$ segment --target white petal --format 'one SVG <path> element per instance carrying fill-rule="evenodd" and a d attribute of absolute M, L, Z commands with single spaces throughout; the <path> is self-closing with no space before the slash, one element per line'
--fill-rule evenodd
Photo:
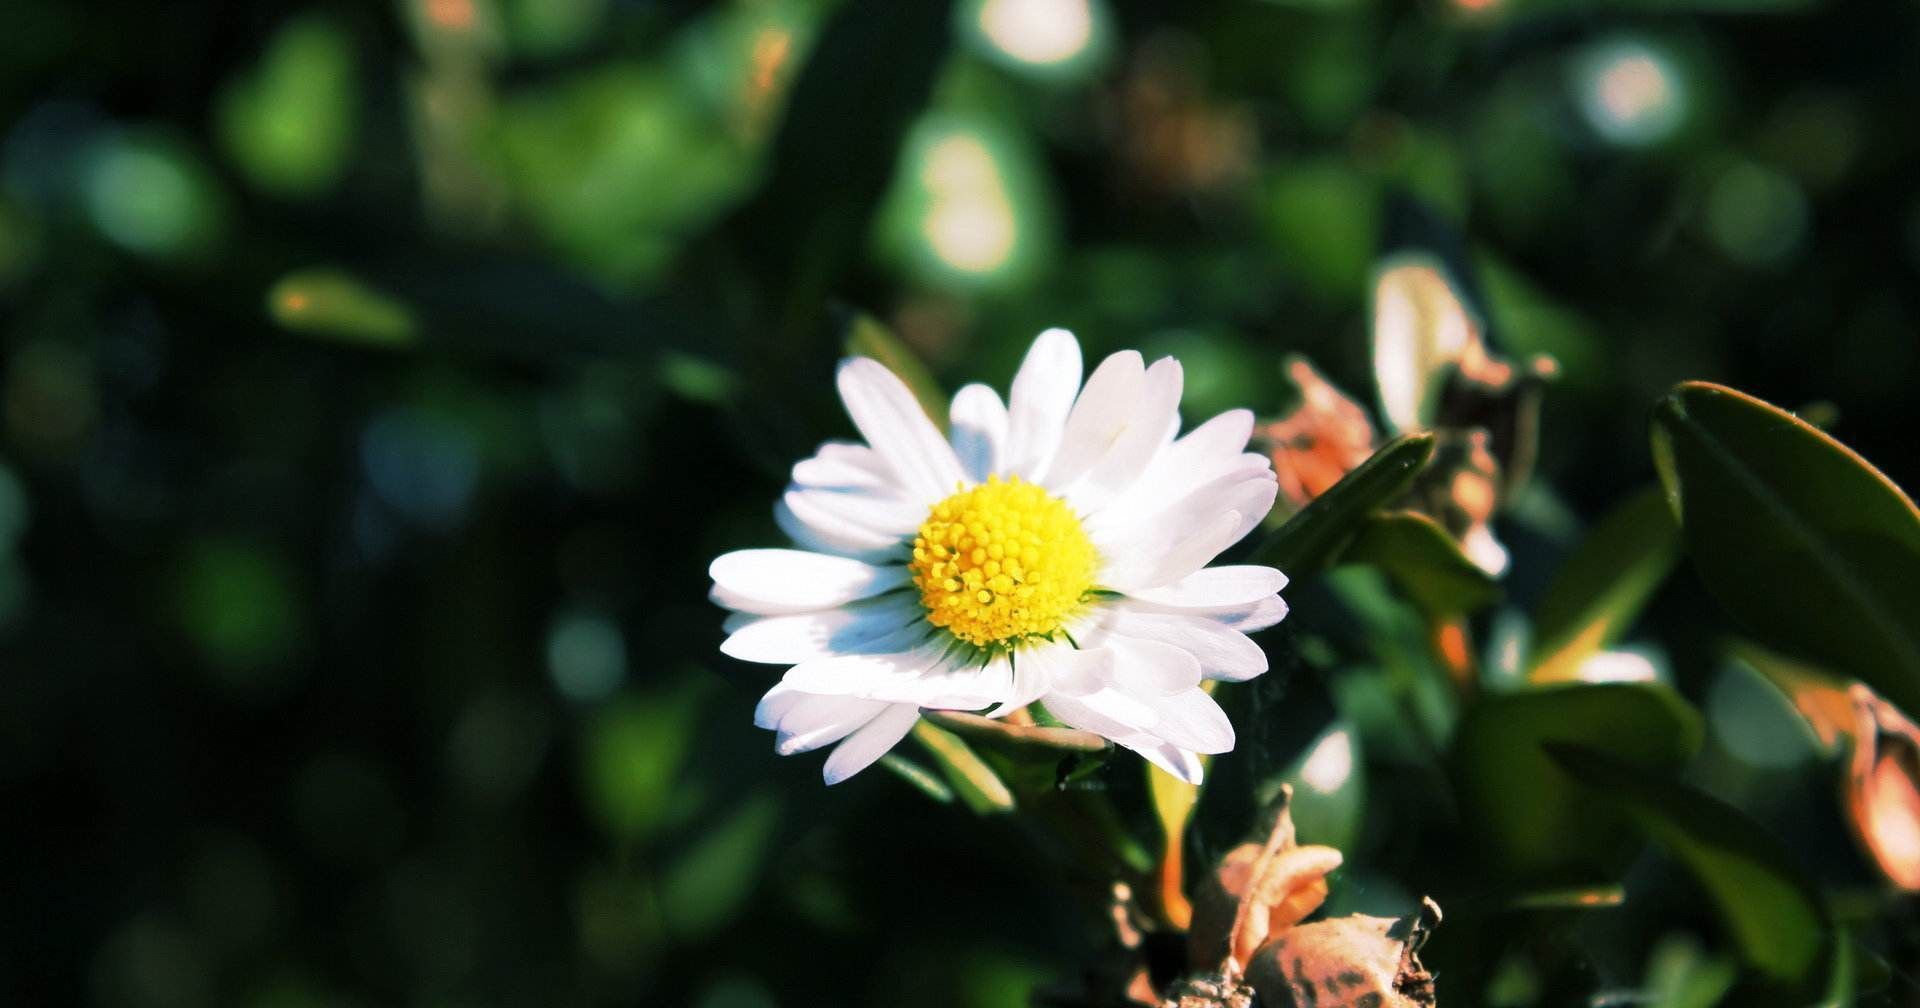
<path fill-rule="evenodd" d="M 1199 570 L 1171 584 L 1129 592 L 1132 597 L 1155 604 L 1183 608 L 1219 608 L 1251 604 L 1279 592 L 1287 583 L 1287 578 L 1278 569 L 1254 565 L 1227 565 Z"/>
<path fill-rule="evenodd" d="M 842 522 L 899 538 L 909 536 L 926 517 L 926 510 L 897 497 L 860 491 L 836 491 L 820 489 L 790 488 L 783 497 L 791 503 L 797 500 L 805 504 L 806 508 L 795 507 L 796 512 L 808 518 L 815 514 L 829 516 Z"/>
<path fill-rule="evenodd" d="M 846 697 L 809 694 L 793 690 L 783 684 L 776 684 L 756 707 L 755 723 L 760 727 L 777 731 L 776 752 L 784 756 L 806 751 L 840 740 L 869 722 L 889 705 L 879 702 Z"/>
<path fill-rule="evenodd" d="M 884 460 L 911 501 L 929 505 L 952 494 L 962 481 L 962 471 L 952 449 L 904 383 L 882 364 L 867 358 L 852 358 L 842 362 L 836 378 L 841 398 L 860 433 Z"/>
<path fill-rule="evenodd" d="M 1209 694 L 1197 687 L 1168 698 L 1156 698 L 1154 705 L 1160 718 L 1151 730 L 1154 734 L 1179 747 L 1201 753 L 1221 753 L 1230 751 L 1234 747 L 1235 735 L 1231 721 Z"/>
<path fill-rule="evenodd" d="M 1203 768 L 1200 758 L 1196 754 L 1150 736 L 1140 736 L 1137 741 L 1120 743 L 1175 777 L 1190 784 L 1199 785 L 1203 780 Z"/>
<path fill-rule="evenodd" d="M 1193 753 L 1148 731 L 1133 727 L 1128 721 L 1114 717 L 1110 704 L 1100 701 L 1090 702 L 1085 698 L 1071 697 L 1056 693 L 1048 695 L 1042 702 L 1048 712 L 1067 725 L 1096 733 L 1121 746 L 1139 753 L 1151 762 L 1191 783 L 1198 783 L 1201 776 L 1199 761 Z"/>
<path fill-rule="evenodd" d="M 1124 603 L 1111 607 L 1102 625 L 1109 633 L 1163 643 L 1193 655 L 1206 678 L 1228 681 L 1244 681 L 1265 672 L 1268 667 L 1268 660 L 1260 647 L 1242 633 L 1204 616 L 1167 613 L 1133 608 Z"/>
<path fill-rule="evenodd" d="M 898 704 L 891 706 L 844 740 L 828 758 L 823 768 L 823 778 L 828 785 L 838 784 L 869 766 L 896 745 L 913 727 L 919 718 L 918 708 L 910 704 Z"/>
<path fill-rule="evenodd" d="M 719 648 L 724 654 L 742 661 L 790 665 L 820 657 L 859 652 L 919 621 L 922 609 L 916 599 L 904 594 L 819 612 L 751 618 L 730 628 L 730 635 Z"/>
<path fill-rule="evenodd" d="M 831 441 L 822 444 L 814 456 L 793 465 L 791 477 L 794 483 L 811 488 L 835 490 L 849 490 L 862 489 L 877 492 L 892 493 L 894 485 L 893 478 L 883 459 L 868 445 Z"/>
<path fill-rule="evenodd" d="M 1013 688 L 1008 700 L 987 714 L 996 717 L 1031 704 L 1053 689 L 1079 687 L 1081 691 L 1097 690 L 1111 666 L 1112 652 L 1077 649 L 1070 644 L 1047 642 L 1022 648 L 1013 654 Z"/>
<path fill-rule="evenodd" d="M 993 661 L 1009 663 L 1008 673 L 1011 683 L 1010 691 L 1006 699 L 985 713 L 987 717 L 999 717 L 1033 703 L 1050 688 L 1051 678 L 1048 673 L 1049 665 L 1045 655 L 1057 648 L 1051 644 L 1025 649 L 1013 654 L 997 656 Z"/>
<path fill-rule="evenodd" d="M 1112 680 L 1117 686 L 1133 696 L 1150 699 L 1178 694 L 1195 687 L 1202 679 L 1201 666 L 1195 655 L 1173 644 L 1152 639 L 1104 634 L 1100 646 L 1114 653 Z"/>
<path fill-rule="evenodd" d="M 1152 521 L 1119 529 L 1090 527 L 1089 532 L 1108 564 L 1098 577 L 1100 585 L 1130 593 L 1163 586 L 1195 572 L 1247 533 L 1270 509 L 1278 488 L 1269 472 L 1198 490 Z"/>
<path fill-rule="evenodd" d="M 714 582 L 711 598 L 727 608 L 764 615 L 772 615 L 828 609 L 882 593 L 909 581 L 905 566 L 876 566 L 852 559 L 797 550 L 755 549 L 732 552 L 715 559 L 708 570 Z"/>
<path fill-rule="evenodd" d="M 1079 390 L 1082 373 L 1082 358 L 1077 340 L 1065 329 L 1049 329 L 1040 335 L 1029 350 L 1011 386 L 1009 398 L 1009 426 L 1002 459 L 1002 472 L 1033 480 L 1048 466 L 1060 441 L 1065 422 Z"/>
<path fill-rule="evenodd" d="M 1278 597 L 1264 598 L 1250 607 L 1216 611 L 1208 615 L 1225 625 L 1242 633 L 1251 633 L 1266 629 L 1281 622 L 1289 611 L 1288 603 Z"/>
<path fill-rule="evenodd" d="M 1139 396 L 1132 405 L 1125 428 L 1079 481 L 1065 492 L 1067 498 L 1082 514 L 1097 509 L 1132 487 L 1163 449 L 1168 448 L 1179 422 L 1178 409 L 1184 374 L 1176 359 L 1163 358 L 1147 369 Z"/>
<path fill-rule="evenodd" d="M 831 554 L 875 564 L 898 563 L 906 558 L 906 536 L 877 531 L 854 521 L 836 509 L 821 507 L 817 502 L 820 492 L 790 492 L 773 507 L 776 524 L 800 548 L 810 552 Z"/>
<path fill-rule="evenodd" d="M 970 710 L 988 707 L 1005 700 L 1011 693 L 1010 669 L 1003 664 L 981 664 L 965 653 L 952 653 L 950 640 L 941 634 L 918 646 L 879 653 L 829 656 L 802 662 L 788 671 L 783 681 L 805 692 L 840 694 L 928 707 Z M 918 626 L 910 633 L 924 633 Z"/>
<path fill-rule="evenodd" d="M 1008 434 L 1008 413 L 997 392 L 985 385 L 976 383 L 961 388 L 951 402 L 949 423 L 952 446 L 967 477 L 974 482 L 983 482 L 999 468 L 1002 449 Z"/>
<path fill-rule="evenodd" d="M 1088 516 L 1084 528 L 1106 555 L 1123 556 L 1134 552 L 1136 541 L 1193 527 L 1230 507 L 1229 501 L 1238 500 L 1246 485 L 1256 482 L 1278 484 L 1264 460 L 1248 454 L 1251 464 L 1238 465 L 1205 480 L 1167 474 L 1152 478 L 1166 481 L 1162 486 L 1174 489 L 1150 495 L 1128 494 L 1125 499 Z"/>
<path fill-rule="evenodd" d="M 1247 604 L 1218 607 L 1190 607 L 1170 606 L 1140 601 L 1136 596 L 1130 596 L 1124 604 L 1127 608 L 1143 611 L 1153 611 L 1176 615 L 1205 618 L 1246 635 L 1266 629 L 1280 622 L 1289 611 L 1285 601 L 1277 596 L 1268 596 Z"/>
<path fill-rule="evenodd" d="M 1261 455 L 1246 459 L 1241 458 L 1255 422 L 1251 411 L 1236 410 L 1217 415 L 1165 447 L 1152 458 L 1145 470 L 1126 492 L 1088 515 L 1094 521 L 1111 525 L 1139 520 L 1173 503 L 1196 487 L 1237 469 L 1270 468 L 1270 462 Z"/>
<path fill-rule="evenodd" d="M 1208 505 L 1197 495 L 1182 509 L 1172 509 L 1163 523 L 1149 531 L 1136 529 L 1139 540 L 1117 548 L 1110 539 L 1095 538 L 1105 556 L 1121 555 L 1124 560 L 1101 574 L 1101 584 L 1129 593 L 1164 586 L 1199 570 L 1229 546 L 1243 538 L 1270 511 L 1278 487 L 1270 474 L 1239 482 L 1221 492 L 1216 500 Z M 1224 512 L 1201 517 L 1206 507 L 1217 508 Z"/>
<path fill-rule="evenodd" d="M 1145 734 L 1144 724 L 1150 724 L 1157 719 L 1151 708 L 1111 689 L 1104 689 L 1081 695 L 1071 695 L 1057 690 L 1046 695 L 1041 701 L 1046 710 L 1059 720 L 1069 726 L 1093 732 L 1119 744 L 1127 744 L 1127 740 Z"/>
<path fill-rule="evenodd" d="M 1066 421 L 1057 453 L 1040 478 L 1049 489 L 1063 490 L 1088 471 L 1106 452 L 1126 429 L 1140 400 L 1145 381 L 1144 363 L 1138 351 L 1126 350 L 1109 355 L 1090 375 Z"/>

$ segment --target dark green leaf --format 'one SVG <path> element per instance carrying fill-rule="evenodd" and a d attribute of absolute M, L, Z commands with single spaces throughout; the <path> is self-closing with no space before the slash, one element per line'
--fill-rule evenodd
<path fill-rule="evenodd" d="M 1458 543 L 1433 519 L 1413 511 L 1389 511 L 1368 517 L 1340 558 L 1343 563 L 1371 563 L 1386 572 L 1398 588 L 1424 612 L 1434 619 L 1456 619 L 1473 613 L 1499 599 L 1501 592 L 1497 582 L 1463 553 Z"/>
<path fill-rule="evenodd" d="M 764 285 L 745 323 L 744 361 L 753 387 L 770 389 L 807 368 L 823 348 L 817 340 L 826 333 L 821 307 L 842 284 L 868 239 L 873 215 L 897 166 L 905 137 L 927 102 L 949 46 L 953 16 L 948 2 L 898 3 L 891 0 L 858 0 L 839 5 L 819 36 L 793 90 L 766 163 L 773 169 L 759 193 L 721 231 L 725 253 L 712 246 L 682 263 L 682 273 L 689 285 L 709 285 L 734 276 L 743 266 Z"/>
<path fill-rule="evenodd" d="M 1866 681 L 1903 709 L 1920 710 L 1920 554 L 1920 512 L 1899 488 L 1848 448 L 1786 412 L 1728 388 L 1686 382 L 1667 396 L 1655 410 L 1652 449 L 1671 503 L 1681 522 L 1686 547 L 1707 586 L 1741 626 L 1761 641 L 1793 655 L 1833 666 Z"/>
<path fill-rule="evenodd" d="M 1671 569 L 1677 555 L 1677 527 L 1659 488 L 1649 488 L 1616 507 L 1591 532 L 1560 569 L 1536 610 L 1530 678 L 1536 681 L 1572 680 L 1584 659 L 1618 640 Z"/>
<path fill-rule="evenodd" d="M 1453 757 L 1463 811 L 1469 825 L 1484 837 L 1491 861 L 1505 865 L 1518 879 L 1569 885 L 1609 880 L 1630 847 L 1629 825 L 1618 812 L 1595 804 L 1542 750 L 1547 743 L 1575 743 L 1595 747 L 1625 763 L 1652 771 L 1669 771 L 1682 765 L 1699 746 L 1702 730 L 1699 715 L 1669 687 L 1650 683 L 1561 684 L 1483 698 L 1470 709 L 1458 728 Z"/>
<path fill-rule="evenodd" d="M 1256 549 L 1251 562 L 1275 566 L 1296 580 L 1331 566 L 1367 518 L 1398 495 L 1431 459 L 1435 442 L 1434 434 L 1422 432 L 1400 436 L 1379 449 L 1366 461 L 1295 514 Z"/>
<path fill-rule="evenodd" d="M 1646 834 L 1684 863 L 1711 894 L 1748 967 L 1777 985 L 1801 988 L 1828 982 L 1824 973 L 1829 929 L 1825 910 L 1815 890 L 1805 881 L 1787 853 L 1756 823 L 1734 807 L 1682 783 L 1585 745 L 1554 743 L 1547 747 L 1554 761 L 1588 789 L 1583 795 L 1622 808 Z"/>

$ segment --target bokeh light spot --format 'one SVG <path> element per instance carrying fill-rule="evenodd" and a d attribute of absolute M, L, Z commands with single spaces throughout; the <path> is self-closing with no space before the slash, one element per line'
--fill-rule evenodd
<path fill-rule="evenodd" d="M 985 36 L 1002 52 L 1020 62 L 1041 65 L 1059 64 L 1072 59 L 1086 50 L 1094 35 L 1094 13 L 1088 0 L 985 0 L 980 7 L 977 23 Z"/>
<path fill-rule="evenodd" d="M 1780 264 L 1792 256 L 1807 231 L 1809 211 L 1806 198 L 1798 183 L 1780 171 L 1750 162 L 1740 162 L 1727 169 L 1716 179 L 1707 195 L 1706 225 L 1709 236 L 1724 255 L 1738 264 L 1760 267 Z"/>
<path fill-rule="evenodd" d="M 947 264 L 966 273 L 985 274 L 1002 267 L 1011 258 L 1018 236 L 1013 207 L 1007 196 L 991 152 L 977 139 L 956 134 L 938 141 L 928 150 L 922 180 L 931 198 L 923 224 L 924 232 L 936 255 Z"/>
<path fill-rule="evenodd" d="M 546 650 L 549 673 L 556 687 L 563 696 L 578 703 L 603 699 L 619 687 L 627 672 L 627 649 L 619 628 L 611 619 L 596 613 L 580 612 L 561 616 L 550 630 Z"/>
<path fill-rule="evenodd" d="M 1613 41 L 1591 49 L 1578 64 L 1577 81 L 1579 103 L 1592 128 L 1603 140 L 1627 146 L 1647 146 L 1672 136 L 1684 119 L 1686 108 L 1685 85 L 1677 70 L 1667 58 L 1645 44 L 1631 41 Z"/>

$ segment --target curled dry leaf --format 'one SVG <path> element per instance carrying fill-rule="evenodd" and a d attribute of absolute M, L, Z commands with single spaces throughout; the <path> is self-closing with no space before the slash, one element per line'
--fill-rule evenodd
<path fill-rule="evenodd" d="M 1266 1007 L 1277 1008 L 1428 1008 L 1436 1004 L 1433 977 L 1418 960 L 1417 952 L 1441 917 L 1438 905 L 1428 898 L 1418 913 L 1399 919 L 1357 915 L 1320 921 L 1291 928 L 1260 949 L 1249 966 L 1247 978 Z"/>
<path fill-rule="evenodd" d="M 1326 876 L 1342 864 L 1342 854 L 1329 846 L 1298 846 L 1289 806 L 1291 788 L 1283 788 L 1266 844 L 1242 844 L 1226 854 L 1201 885 L 1195 899 L 1193 924 L 1189 932 L 1189 962 L 1200 969 L 1230 962 L 1235 972 L 1243 970 L 1260 945 L 1309 916 L 1325 900 L 1328 890 Z"/>
<path fill-rule="evenodd" d="M 1920 729 L 1900 711 L 1863 684 L 1854 684 L 1849 691 L 1855 714 L 1854 738 L 1845 785 L 1844 805 L 1850 825 L 1861 846 L 1891 882 L 1905 891 L 1920 891 Z"/>

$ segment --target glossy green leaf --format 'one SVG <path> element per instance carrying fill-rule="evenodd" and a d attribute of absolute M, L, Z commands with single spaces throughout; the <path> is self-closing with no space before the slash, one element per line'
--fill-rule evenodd
<path fill-rule="evenodd" d="M 1533 655 L 1529 677 L 1536 681 L 1574 680 L 1582 661 L 1619 640 L 1671 569 L 1677 557 L 1678 531 L 1660 489 L 1651 487 L 1619 505 L 1596 525 L 1556 574 L 1535 612 Z"/>
<path fill-rule="evenodd" d="M 1804 879 L 1786 851 L 1757 824 L 1738 809 L 1678 781 L 1584 744 L 1549 744 L 1552 759 L 1585 787 L 1583 800 L 1600 800 L 1623 809 L 1647 835 L 1684 863 L 1710 893 L 1748 968 L 1777 985 L 1797 988 L 1824 983 L 1829 929 L 1825 910 L 1814 888 Z"/>
<path fill-rule="evenodd" d="M 994 770 L 959 737 L 922 718 L 913 729 L 914 736 L 934 759 L 949 783 L 964 802 L 979 815 L 1012 811 L 1015 806 L 1014 796 L 1006 784 Z"/>
<path fill-rule="evenodd" d="M 1467 616 L 1498 600 L 1502 592 L 1494 578 L 1468 558 L 1454 539 L 1433 519 L 1413 511 L 1388 511 L 1368 517 L 1342 555 L 1342 563 L 1371 563 L 1387 573 L 1396 586 L 1425 613 L 1434 619 L 1453 619 Z"/>
<path fill-rule="evenodd" d="M 1701 744 L 1701 717 L 1677 694 L 1663 685 L 1645 683 L 1553 685 L 1483 698 L 1471 708 L 1459 726 L 1452 756 L 1465 821 L 1484 838 L 1490 862 L 1504 865 L 1516 879 L 1561 884 L 1580 884 L 1610 879 L 1630 845 L 1630 825 L 1618 811 L 1597 804 L 1549 758 L 1542 746 L 1555 743 L 1584 745 L 1605 752 L 1624 763 L 1653 772 L 1679 768 Z"/>
<path fill-rule="evenodd" d="M 318 267 L 291 272 L 273 286 L 267 296 L 267 308 L 277 323 L 287 329 L 309 335 L 367 345 L 399 347 L 413 342 L 417 327 L 411 312 L 402 302 L 370 287 L 346 271 L 328 267 Z"/>
<path fill-rule="evenodd" d="M 1305 577 L 1331 566 L 1368 517 L 1394 499 L 1433 457 L 1435 436 L 1424 432 L 1401 436 L 1381 447 L 1370 458 L 1287 520 L 1258 547 L 1251 562 L 1275 566 L 1293 578 Z"/>
<path fill-rule="evenodd" d="M 943 430 L 947 427 L 948 398 L 916 352 L 902 341 L 887 327 L 865 313 L 851 313 L 845 322 L 844 351 L 847 355 L 869 357 L 881 363 L 904 381 L 933 422 Z"/>
<path fill-rule="evenodd" d="M 1654 458 L 1683 531 L 1686 548 L 1707 587 L 1746 631 L 1775 648 L 1855 675 L 1907 710 L 1920 710 L 1920 554 L 1920 512 L 1900 489 L 1857 454 L 1789 413 L 1731 389 L 1703 383 L 1683 383 L 1667 396 L 1654 411 Z"/>

